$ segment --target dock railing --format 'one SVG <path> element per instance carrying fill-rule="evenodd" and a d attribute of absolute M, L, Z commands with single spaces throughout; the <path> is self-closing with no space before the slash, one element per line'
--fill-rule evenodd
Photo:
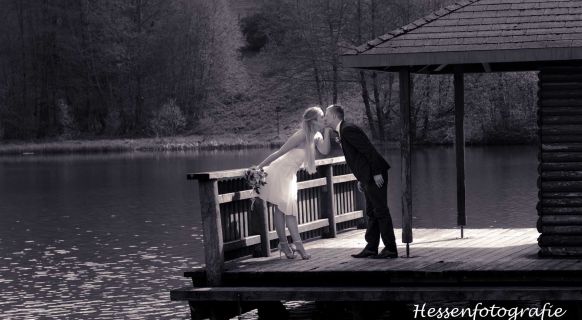
<path fill-rule="evenodd" d="M 274 206 L 265 203 L 257 197 L 251 211 L 251 202 L 255 196 L 243 177 L 245 169 L 187 174 L 188 180 L 198 180 L 200 198 L 207 280 L 209 285 L 220 285 L 225 260 L 248 255 L 260 257 L 269 257 L 278 240 L 273 224 Z M 363 225 L 365 202 L 363 194 L 357 190 L 357 181 L 346 164 L 344 156 L 316 160 L 317 172 L 312 175 L 301 169 L 298 173 L 298 218 L 300 234 L 304 240 L 320 237 L 335 237 L 338 231 Z"/>

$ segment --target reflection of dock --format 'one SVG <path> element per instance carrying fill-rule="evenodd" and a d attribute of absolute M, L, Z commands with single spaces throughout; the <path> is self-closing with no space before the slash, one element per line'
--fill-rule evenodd
<path fill-rule="evenodd" d="M 400 259 L 353 259 L 350 254 L 358 252 L 365 244 L 363 229 L 339 233 L 337 238 L 312 241 L 306 244 L 307 250 L 313 255 L 311 260 L 294 260 L 280 259 L 278 254 L 269 257 L 236 259 L 225 263 L 221 286 L 207 286 L 204 269 L 186 272 L 185 276 L 192 278 L 194 286 L 171 291 L 172 300 L 188 300 L 193 308 L 201 315 L 210 311 L 208 302 L 219 303 L 221 310 L 238 310 L 260 307 L 262 302 L 288 300 L 325 301 L 391 301 L 395 302 L 466 301 L 535 301 L 582 300 L 582 262 L 577 259 L 542 259 L 538 258 L 537 229 L 466 229 L 464 240 L 460 238 L 458 229 L 416 229 L 414 247 L 410 258 L 404 258 L 404 247 L 400 247 Z M 401 230 L 396 230 L 398 239 Z"/>

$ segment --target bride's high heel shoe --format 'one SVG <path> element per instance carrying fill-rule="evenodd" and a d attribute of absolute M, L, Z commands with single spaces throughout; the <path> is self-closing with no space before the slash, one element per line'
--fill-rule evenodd
<path fill-rule="evenodd" d="M 290 247 L 288 243 L 289 242 L 279 242 L 278 247 L 278 248 L 280 255 L 280 260 L 282 257 L 282 253 L 284 253 L 287 259 L 293 259 L 295 258 L 295 254 L 293 250 Z"/>
<path fill-rule="evenodd" d="M 293 244 L 295 247 L 294 251 L 298 252 L 301 257 L 303 260 L 307 260 L 311 258 L 311 255 L 307 253 L 304 247 L 302 242 L 294 242 Z"/>

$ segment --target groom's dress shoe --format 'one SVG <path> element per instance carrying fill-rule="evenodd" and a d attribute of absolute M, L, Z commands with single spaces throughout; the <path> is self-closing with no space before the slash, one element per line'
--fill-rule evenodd
<path fill-rule="evenodd" d="M 372 258 L 377 259 L 381 259 L 396 258 L 398 257 L 398 253 L 384 249 L 377 255 Z"/>
<path fill-rule="evenodd" d="M 377 255 L 377 252 L 372 251 L 367 249 L 363 249 L 360 253 L 351 255 L 352 257 L 357 258 L 363 258 L 372 257 Z"/>

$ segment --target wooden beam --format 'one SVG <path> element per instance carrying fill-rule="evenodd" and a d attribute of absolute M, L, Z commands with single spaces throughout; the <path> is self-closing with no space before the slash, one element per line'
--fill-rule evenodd
<path fill-rule="evenodd" d="M 333 184 L 342 183 L 353 181 L 357 181 L 356 177 L 352 174 L 350 172 L 350 174 L 335 176 L 333 178 Z"/>
<path fill-rule="evenodd" d="M 216 179 L 224 179 L 240 177 L 244 176 L 245 169 L 236 169 L 232 170 L 228 170 L 207 172 L 191 173 L 187 174 L 187 179 L 190 180 L 203 180 L 201 181 Z M 338 157 L 319 159 L 315 160 L 316 166 L 321 166 L 333 164 L 338 164 L 345 163 L 345 157 L 341 156 L 342 157 Z"/>
<path fill-rule="evenodd" d="M 304 181 L 302 181 L 297 183 L 297 190 L 301 190 L 318 187 L 327 185 L 326 184 L 326 179 L 324 178 L 319 178 L 310 180 Z"/>
<path fill-rule="evenodd" d="M 425 72 L 430 70 L 428 69 L 432 66 L 430 65 L 426 65 L 424 66 L 417 71 L 415 72 L 420 73 L 425 73 Z"/>
<path fill-rule="evenodd" d="M 362 218 L 364 214 L 363 211 L 359 210 L 357 211 L 355 211 L 342 214 L 336 216 L 336 223 L 340 223 L 349 221 L 356 220 Z"/>
<path fill-rule="evenodd" d="M 254 235 L 245 238 L 228 242 L 225 242 L 224 245 L 225 251 L 230 251 L 254 245 L 261 243 L 261 237 L 258 235 Z M 270 256 L 270 249 L 269 251 L 268 249 L 269 253 L 267 256 Z"/>
<path fill-rule="evenodd" d="M 244 191 L 231 192 L 233 193 L 219 194 L 218 199 L 219 203 L 226 203 L 234 201 L 241 200 L 251 199 L 257 195 L 251 190 L 242 190 Z M 326 185 L 326 178 L 319 178 L 310 180 L 298 182 L 297 184 L 298 190 L 318 187 Z M 351 181 L 356 179 L 352 174 L 334 177 L 334 183 L 338 183 Z"/>
<path fill-rule="evenodd" d="M 326 181 L 326 185 L 324 193 L 324 197 L 323 202 L 324 206 L 324 212 L 329 222 L 329 226 L 328 233 L 326 236 L 335 238 L 337 235 L 337 227 L 335 219 L 336 218 L 337 210 L 335 200 L 334 190 L 334 186 L 333 165 L 328 165 L 324 167 L 324 172 Z"/>
<path fill-rule="evenodd" d="M 485 301 L 508 300 L 512 301 L 555 300 L 561 301 L 568 300 L 582 300 L 582 292 L 579 287 L 525 286 L 410 286 L 402 287 L 398 286 L 384 287 L 331 287 L 208 287 L 196 288 L 188 287 L 171 290 L 171 301 L 263 301 L 294 300 L 317 301 L 430 301 L 438 300 L 463 301 Z"/>
<path fill-rule="evenodd" d="M 402 195 L 401 199 L 402 203 L 402 242 L 407 244 L 407 256 L 409 256 L 409 244 L 413 241 L 412 230 L 412 190 L 411 167 L 412 145 L 411 124 L 411 84 L 410 71 L 406 69 L 399 72 L 401 128 L 401 181 Z"/>
<path fill-rule="evenodd" d="M 464 126 L 464 79 L 463 74 L 458 68 L 454 74 L 455 102 L 455 140 L 456 162 L 457 203 L 457 223 L 461 228 L 461 237 L 463 237 L 463 228 L 466 224 L 465 201 L 465 149 Z"/>
<path fill-rule="evenodd" d="M 244 200 L 251 199 L 256 196 L 253 192 L 252 190 L 243 190 L 245 191 L 240 191 L 229 193 L 224 194 L 220 194 L 218 197 L 218 201 L 220 204 L 225 203 L 241 200 Z"/>
<path fill-rule="evenodd" d="M 442 64 L 438 66 L 434 71 L 439 72 L 441 71 L 449 65 L 446 64 Z"/>
<path fill-rule="evenodd" d="M 204 244 L 206 271 L 209 284 L 214 285 L 220 285 L 222 273 L 224 266 L 224 251 L 223 236 L 220 209 L 218 199 L 218 185 L 217 180 L 199 181 L 199 194 L 201 205 L 201 215 L 203 228 Z"/>

